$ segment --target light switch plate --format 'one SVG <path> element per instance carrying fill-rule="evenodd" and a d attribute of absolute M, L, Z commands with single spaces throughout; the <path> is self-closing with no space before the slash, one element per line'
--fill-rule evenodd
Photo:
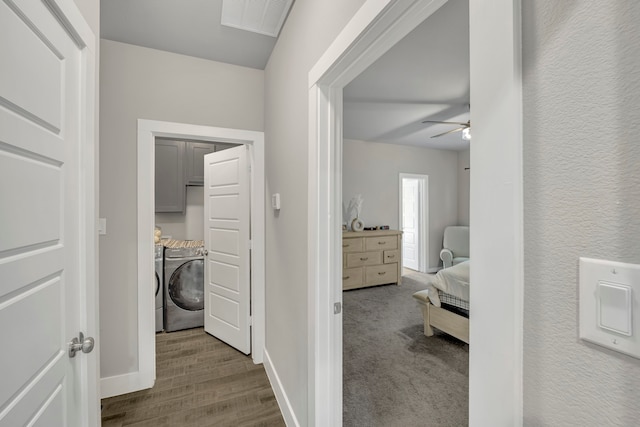
<path fill-rule="evenodd" d="M 586 258 L 579 258 L 579 335 L 582 339 L 599 345 L 640 359 L 640 265 Z"/>

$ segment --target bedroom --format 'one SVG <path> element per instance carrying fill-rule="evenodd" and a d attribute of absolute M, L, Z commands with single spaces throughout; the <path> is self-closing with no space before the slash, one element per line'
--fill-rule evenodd
<path fill-rule="evenodd" d="M 426 288 L 426 283 L 442 265 L 439 255 L 443 242 L 443 232 L 448 225 L 469 225 L 469 142 L 458 132 L 430 138 L 461 127 L 444 124 L 421 123 L 426 120 L 466 123 L 469 119 L 469 81 L 468 2 L 464 0 L 450 1 L 344 88 L 344 132 L 342 178 L 342 196 L 343 226 L 349 230 L 355 217 L 354 198 L 360 195 L 362 204 L 358 217 L 366 227 L 387 226 L 392 230 L 402 229 L 401 179 L 403 175 L 426 177 L 426 184 L 419 192 L 425 200 L 424 211 L 419 214 L 426 223 L 419 257 L 423 262 L 412 270 L 403 268 L 402 286 L 388 285 L 344 291 L 343 358 L 343 417 L 345 425 L 389 425 L 393 423 L 416 425 L 427 416 L 432 420 L 453 425 L 468 424 L 468 345 L 439 331 L 432 337 L 423 336 L 421 308 L 411 296 L 415 292 Z M 351 269 L 344 269 L 343 279 L 350 274 Z M 435 395 L 448 395 L 448 400 L 436 398 Z"/>

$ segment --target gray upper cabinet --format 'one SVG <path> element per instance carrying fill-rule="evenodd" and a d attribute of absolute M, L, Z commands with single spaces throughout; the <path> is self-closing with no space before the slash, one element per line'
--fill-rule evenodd
<path fill-rule="evenodd" d="M 185 181 L 185 142 L 181 141 L 165 140 L 157 139 L 155 145 L 155 212 L 179 212 L 184 213 L 186 192 Z"/>
<path fill-rule="evenodd" d="M 204 156 L 215 151 L 216 151 L 216 145 L 212 143 L 192 142 L 186 142 L 187 172 L 187 185 L 193 185 L 200 186 L 204 185 Z"/>

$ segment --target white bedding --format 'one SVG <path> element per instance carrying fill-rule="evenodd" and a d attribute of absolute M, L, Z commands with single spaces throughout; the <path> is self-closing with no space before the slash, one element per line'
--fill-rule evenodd
<path fill-rule="evenodd" d="M 428 286 L 428 295 L 433 305 L 440 308 L 441 304 L 440 299 L 437 293 L 437 289 L 466 301 L 469 301 L 469 265 L 470 261 L 465 261 L 456 265 L 439 271 L 431 281 Z"/>

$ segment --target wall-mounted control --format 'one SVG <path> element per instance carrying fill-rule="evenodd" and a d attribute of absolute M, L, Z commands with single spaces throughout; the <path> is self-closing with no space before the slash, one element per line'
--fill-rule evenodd
<path fill-rule="evenodd" d="M 107 234 L 106 225 L 106 218 L 99 218 L 98 227 L 98 231 L 99 235 L 105 235 Z"/>
<path fill-rule="evenodd" d="M 631 264 L 586 258 L 580 258 L 579 263 L 579 334 L 580 338 L 614 350 L 640 359 L 640 265 Z"/>
<path fill-rule="evenodd" d="M 281 206 L 280 201 L 280 195 L 279 193 L 275 193 L 274 195 L 273 193 L 271 200 L 272 208 L 275 210 L 280 210 Z"/>

